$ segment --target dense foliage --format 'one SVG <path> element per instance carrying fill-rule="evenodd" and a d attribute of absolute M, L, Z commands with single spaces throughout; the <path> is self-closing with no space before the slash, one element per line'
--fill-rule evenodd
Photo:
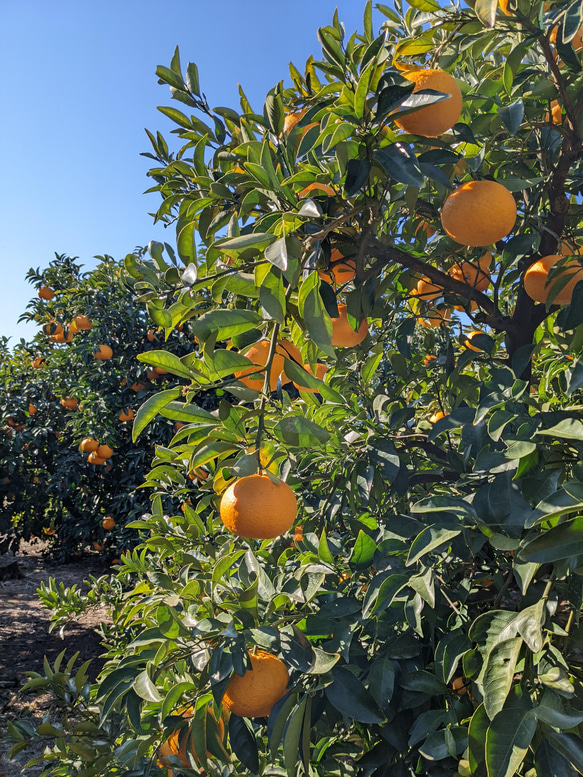
<path fill-rule="evenodd" d="M 544 304 L 537 304 L 524 290 L 525 272 L 545 255 L 577 255 L 583 243 L 583 98 L 576 35 L 582 23 L 580 2 L 477 1 L 474 8 L 439 8 L 435 0 L 415 0 L 407 11 L 377 5 L 385 20 L 378 38 L 373 35 L 371 4 L 366 3 L 363 32 L 347 38 L 338 19 L 319 31 L 323 59 L 309 60 L 303 73 L 291 66 L 292 87 L 275 86 L 257 114 L 241 90 L 241 110 L 208 107 L 193 63 L 182 72 L 178 55 L 157 73 L 176 99 L 205 118 L 163 107 L 183 145 L 172 152 L 161 135 L 151 135 L 154 189 L 163 197 L 157 218 L 176 225 L 179 266 L 158 250 L 152 258 L 129 256 L 124 265 L 151 317 L 168 334 L 183 325 L 193 349 L 181 359 L 161 347 L 140 357 L 186 382 L 143 403 L 133 425 L 134 440 L 147 433 L 161 412 L 186 423 L 170 443 L 159 445 L 147 480 L 153 499 L 150 511 L 130 525 L 143 531 L 143 546 L 124 557 L 108 643 L 108 662 L 97 685 L 86 687 L 84 673 L 58 667 L 32 678 L 28 688 L 52 689 L 67 716 L 44 722 L 36 734 L 53 738 L 45 774 L 62 775 L 230 774 L 413 775 L 565 776 L 583 772 L 582 566 L 583 450 L 583 284 L 576 285 L 571 304 L 552 305 L 568 279 L 560 279 Z M 261 471 L 288 482 L 300 502 L 295 529 L 272 540 L 246 540 L 227 531 L 218 516 L 219 497 L 232 481 Z M 443 231 L 439 214 L 451 190 L 472 181 L 495 181 L 511 192 L 519 213 L 514 228 L 493 246 L 462 247 Z M 243 676 L 255 647 L 277 654 L 291 670 L 288 692 L 266 717 L 245 718 L 219 709 L 233 673 Z M 415 91 L 403 74 L 416 67 L 439 67 L 455 76 L 463 94 L 463 112 L 454 126 L 437 137 L 409 136 L 394 121 L 448 99 L 440 91 Z M 248 386 L 246 348 L 265 337 L 269 355 L 258 391 Z M 369 327 L 358 346 L 343 347 L 337 336 L 342 304 L 353 330 Z M 487 284 L 470 281 L 459 266 L 480 261 L 489 249 Z M 180 730 L 185 754 L 160 761 L 159 745 Z M 54 606 L 56 623 L 89 604 L 87 598 L 62 599 Z M 283 340 L 294 343 L 273 383 L 271 372 Z M 336 285 L 329 272 L 351 260 L 355 275 Z M 21 723 L 12 729 L 19 750 L 34 733 Z M 200 400 L 211 389 L 220 397 L 216 412 L 206 412 Z M 419 293 L 419 282 L 433 285 L 430 297 Z"/>

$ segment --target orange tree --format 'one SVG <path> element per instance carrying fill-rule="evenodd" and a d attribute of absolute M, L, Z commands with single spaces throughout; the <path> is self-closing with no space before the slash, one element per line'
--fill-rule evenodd
<path fill-rule="evenodd" d="M 162 107 L 184 145 L 172 152 L 161 135 L 151 135 L 154 189 L 163 197 L 157 218 L 176 225 L 181 269 L 162 261 L 154 274 L 138 255 L 126 265 L 154 322 L 168 333 L 181 324 L 192 338 L 192 352 L 180 358 L 161 348 L 143 358 L 188 382 L 142 404 L 132 427 L 136 441 L 167 410 L 188 422 L 169 444 L 159 446 L 147 482 L 154 494 L 150 513 L 131 525 L 144 531 L 141 550 L 125 556 L 118 580 L 128 588 L 114 609 L 105 670 L 91 690 L 69 668 L 33 677 L 28 687 L 54 690 L 75 712 L 58 730 L 46 720 L 38 732 L 56 739 L 44 757 L 48 775 L 244 774 L 560 776 L 583 772 L 581 628 L 583 528 L 582 409 L 583 286 L 580 277 L 583 106 L 579 44 L 581 3 L 477 0 L 474 8 L 440 8 L 435 0 L 414 0 L 407 11 L 377 5 L 386 20 L 375 38 L 370 3 L 365 6 L 364 31 L 347 38 L 337 17 L 319 33 L 323 57 L 291 70 L 292 87 L 274 86 L 258 114 L 241 91 L 241 110 L 208 107 L 193 63 L 182 72 L 178 54 L 157 73 L 183 108 Z M 199 400 L 211 388 L 220 396 L 216 413 L 206 413 Z M 25 747 L 32 732 L 23 725 L 12 727 L 17 749 Z M 60 600 L 54 618 L 67 617 L 67 602 Z M 88 604 L 80 596 L 68 611 Z"/>
<path fill-rule="evenodd" d="M 122 264 L 104 256 L 95 270 L 82 274 L 80 265 L 68 257 L 60 256 L 43 272 L 30 270 L 28 278 L 39 290 L 22 318 L 42 324 L 40 332 L 29 342 L 22 341 L 11 351 L 4 345 L 0 383 L 0 398 L 2 459 L 0 473 L 2 550 L 17 547 L 20 540 L 38 537 L 50 540 L 52 552 L 60 556 L 78 554 L 88 546 L 114 555 L 137 542 L 137 534 L 123 527 L 148 507 L 148 495 L 139 489 L 151 464 L 155 442 L 170 441 L 174 433 L 173 422 L 163 418 L 137 446 L 131 442 L 131 420 L 138 406 L 149 396 L 158 392 L 160 383 L 177 386 L 179 379 L 151 370 L 137 360 L 141 353 L 158 348 L 165 338 L 148 320 L 144 307 L 134 301 L 131 276 L 122 271 Z M 179 354 L 187 352 L 183 335 L 175 331 L 167 347 Z M 111 359 L 97 359 L 104 347 L 111 349 Z M 155 254 L 163 247 L 153 243 L 151 248 Z"/>

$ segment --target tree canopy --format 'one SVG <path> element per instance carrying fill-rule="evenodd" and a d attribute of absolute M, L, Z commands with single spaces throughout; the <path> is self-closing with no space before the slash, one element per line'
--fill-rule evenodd
<path fill-rule="evenodd" d="M 152 495 L 152 509 L 129 526 L 142 531 L 142 546 L 123 557 L 113 621 L 106 635 L 108 662 L 97 685 L 86 687 L 84 673 L 55 667 L 27 685 L 63 695 L 74 715 L 64 732 L 44 722 L 37 733 L 55 738 L 46 773 L 58 775 L 243 774 L 547 776 L 583 773 L 581 628 L 583 529 L 583 404 L 583 285 L 580 281 L 583 105 L 580 40 L 581 2 L 478 1 L 470 7 L 440 7 L 435 0 L 414 0 L 409 7 L 376 5 L 385 20 L 375 37 L 371 2 L 365 5 L 363 31 L 347 37 L 338 17 L 319 31 L 322 57 L 290 69 L 292 87 L 276 84 L 257 113 L 241 90 L 241 109 L 210 108 L 193 62 L 182 68 L 178 52 L 157 74 L 180 107 L 159 108 L 174 124 L 179 148 L 150 132 L 153 188 L 162 198 L 155 217 L 176 228 L 177 255 L 160 243 L 125 258 L 124 268 L 137 298 L 168 338 L 178 326 L 191 339 L 191 351 L 180 357 L 161 346 L 139 359 L 183 380 L 142 404 L 132 426 L 135 441 L 161 413 L 185 424 L 169 442 L 158 446 L 146 483 Z M 91 603 L 87 597 L 59 597 L 55 623 Z M 290 488 L 297 503 L 297 517 L 283 534 L 278 520 L 291 509 Z M 269 666 L 269 704 L 252 683 Z M 15 750 L 25 747 L 33 732 L 14 725 Z M 201 397 L 211 390 L 219 401 L 215 411 L 204 410 Z M 245 514 L 262 527 L 237 529 Z M 242 483 L 253 483 L 253 498 L 243 496 Z M 290 675 L 282 685 L 276 656 Z M 245 705 L 233 698 L 242 686 Z"/>

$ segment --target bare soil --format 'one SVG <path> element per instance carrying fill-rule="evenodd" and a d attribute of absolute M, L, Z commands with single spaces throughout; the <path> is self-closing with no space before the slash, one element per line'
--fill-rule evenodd
<path fill-rule="evenodd" d="M 89 658 L 94 659 L 89 670 L 91 681 L 97 675 L 102 665 L 98 657 L 102 651 L 100 638 L 94 629 L 108 618 L 105 610 L 99 607 L 89 611 L 67 626 L 61 639 L 58 629 L 49 634 L 50 612 L 42 606 L 36 591 L 42 581 L 47 583 L 50 576 L 67 587 L 76 584 L 81 587 L 84 580 L 90 574 L 97 576 L 107 573 L 109 567 L 100 556 L 85 556 L 74 563 L 55 565 L 42 555 L 43 544 L 24 544 L 16 557 L 0 559 L 2 567 L 16 559 L 24 578 L 10 579 L 0 584 L 0 777 L 37 777 L 43 768 L 24 768 L 24 764 L 35 755 L 42 753 L 42 745 L 23 752 L 13 761 L 6 760 L 5 755 L 11 744 L 6 741 L 6 722 L 24 718 L 39 723 L 50 704 L 50 695 L 21 694 L 19 690 L 28 678 L 26 673 L 30 671 L 42 672 L 44 655 L 52 665 L 60 652 L 67 648 L 66 658 L 79 651 L 76 667 Z"/>

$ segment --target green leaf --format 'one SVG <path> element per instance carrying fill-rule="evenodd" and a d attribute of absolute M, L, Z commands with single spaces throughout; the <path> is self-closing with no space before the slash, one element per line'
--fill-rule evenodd
<path fill-rule="evenodd" d="M 257 327 L 263 324 L 263 319 L 256 311 L 243 309 L 218 309 L 202 315 L 192 323 L 191 327 L 194 335 L 200 340 L 204 342 L 216 332 L 216 341 L 227 340 L 233 336 Z"/>
<path fill-rule="evenodd" d="M 583 743 L 580 737 L 573 734 L 560 732 L 560 733 L 547 730 L 545 732 L 546 736 L 553 748 L 572 764 L 579 774 L 583 774 Z"/>
<path fill-rule="evenodd" d="M 141 433 L 146 427 L 160 412 L 167 404 L 176 399 L 181 395 L 181 387 L 164 391 L 149 398 L 139 409 L 133 422 L 132 435 L 132 441 L 135 443 Z"/>
<path fill-rule="evenodd" d="M 182 698 L 186 694 L 192 695 L 195 690 L 195 685 L 191 682 L 183 681 L 173 685 L 165 696 L 160 712 L 160 718 L 163 719 L 171 714 L 177 704 Z"/>
<path fill-rule="evenodd" d="M 478 18 L 484 26 L 490 28 L 494 27 L 496 18 L 496 13 L 498 5 L 498 0 L 477 0 L 474 6 L 474 10 Z"/>
<path fill-rule="evenodd" d="M 259 251 L 266 249 L 270 245 L 277 240 L 277 236 L 269 233 L 250 233 L 252 234 L 243 235 L 232 238 L 227 238 L 216 241 L 213 247 L 225 253 L 235 256 L 249 248 L 253 248 Z"/>
<path fill-rule="evenodd" d="M 188 404 L 184 402 L 171 401 L 160 411 L 160 415 L 168 419 L 185 423 L 219 424 L 219 420 L 209 412 L 192 404 Z"/>
<path fill-rule="evenodd" d="M 309 419 L 299 416 L 290 416 L 283 417 L 273 429 L 274 434 L 283 442 L 294 447 L 304 447 L 319 446 L 330 440 L 330 435 L 325 429 Z"/>
<path fill-rule="evenodd" d="M 370 567 L 377 548 L 376 544 L 372 538 L 362 530 L 360 530 L 356 540 L 350 560 L 350 565 L 358 569 Z"/>
<path fill-rule="evenodd" d="M 446 692 L 447 687 L 443 681 L 430 672 L 423 670 L 418 670 L 403 675 L 400 680 L 400 684 L 403 689 L 424 693 L 433 696 L 437 695 L 441 696 Z"/>
<path fill-rule="evenodd" d="M 522 644 L 522 637 L 516 637 L 497 643 L 489 653 L 484 673 L 484 706 L 489 717 L 492 721 L 502 709 L 512 686 L 514 676 Z"/>
<path fill-rule="evenodd" d="M 162 702 L 162 697 L 149 676 L 147 670 L 143 670 L 134 680 L 133 687 L 138 696 L 146 701 L 155 702 Z"/>
<path fill-rule="evenodd" d="M 570 418 L 563 421 L 553 427 L 546 429 L 538 430 L 536 435 L 543 436 L 548 436 L 557 439 L 569 439 L 583 441 L 583 422 L 578 419 Z"/>
<path fill-rule="evenodd" d="M 313 271 L 302 283 L 299 292 L 299 312 L 304 321 L 308 331 L 308 336 L 329 356 L 334 357 L 335 353 L 332 344 L 332 323 L 324 307 L 319 291 L 320 280 L 317 272 Z"/>
<path fill-rule="evenodd" d="M 375 158 L 388 175 L 396 181 L 400 183 L 420 188 L 424 185 L 424 177 L 419 167 L 416 157 L 408 145 L 403 143 L 395 143 L 390 146 L 380 149 L 375 152 Z"/>
<path fill-rule="evenodd" d="M 440 7 L 436 0 L 408 0 L 409 5 L 414 8 L 420 11 L 425 12 L 433 12 L 439 10 Z"/>
<path fill-rule="evenodd" d="M 281 324 L 284 323 L 287 305 L 285 291 L 282 278 L 281 273 L 268 265 L 256 267 L 255 278 L 256 285 L 259 287 L 259 300 L 261 305 L 267 316 Z"/>
<path fill-rule="evenodd" d="M 304 715 L 308 701 L 308 697 L 306 694 L 296 709 L 290 717 L 284 737 L 283 748 L 284 762 L 288 777 L 295 777 L 297 766 L 297 760 L 299 744 L 304 720 Z"/>
<path fill-rule="evenodd" d="M 334 560 L 329 548 L 325 530 L 323 527 L 319 541 L 318 548 L 318 555 L 321 560 L 326 563 L 333 564 Z"/>
<path fill-rule="evenodd" d="M 553 728 L 566 729 L 570 729 L 580 725 L 583 721 L 583 711 L 568 708 L 560 710 L 542 704 L 532 710 L 535 717 Z"/>
<path fill-rule="evenodd" d="M 491 723 L 486 736 L 486 764 L 489 777 L 512 777 L 518 772 L 534 736 L 537 727 L 536 720 L 530 710 L 511 708 L 499 712 Z"/>
<path fill-rule="evenodd" d="M 583 554 L 583 517 L 578 517 L 554 527 L 536 537 L 525 545 L 520 551 L 520 558 L 530 562 L 535 562 L 540 564 L 553 562 Z"/>
<path fill-rule="evenodd" d="M 485 763 L 486 737 L 490 721 L 487 715 L 483 702 L 476 709 L 470 721 L 468 729 L 468 759 L 473 773 L 477 772 L 479 767 Z"/>
<path fill-rule="evenodd" d="M 384 717 L 372 696 L 352 672 L 345 667 L 336 667 L 332 672 L 334 680 L 332 684 L 327 686 L 325 690 L 326 697 L 333 707 L 346 716 L 359 722 L 367 724 L 377 724 L 383 721 Z"/>
<path fill-rule="evenodd" d="M 273 265 L 283 271 L 287 270 L 288 264 L 288 253 L 287 249 L 286 238 L 282 237 L 267 247 L 264 253 L 266 259 Z"/>
<path fill-rule="evenodd" d="M 524 104 L 522 99 L 519 99 L 509 105 L 498 109 L 498 114 L 510 134 L 515 136 L 524 118 Z"/>
<path fill-rule="evenodd" d="M 450 524 L 444 524 L 426 527 L 415 539 L 411 545 L 407 559 L 406 566 L 411 566 L 428 553 L 444 545 L 461 533 L 462 529 Z"/>
<path fill-rule="evenodd" d="M 156 367 L 162 367 L 172 374 L 189 379 L 193 378 L 193 372 L 186 367 L 180 358 L 164 350 L 153 350 L 137 354 L 138 361 Z"/>
<path fill-rule="evenodd" d="M 312 375 L 306 370 L 291 359 L 285 358 L 285 375 L 299 386 L 316 390 L 324 398 L 331 402 L 339 403 L 344 403 L 343 397 L 322 380 Z"/>
<path fill-rule="evenodd" d="M 229 719 L 229 742 L 234 753 L 246 769 L 256 775 L 259 771 L 259 759 L 258 748 L 256 738 L 252 728 L 244 719 L 232 713 Z"/>
<path fill-rule="evenodd" d="M 534 761 L 537 777 L 573 777 L 573 773 L 572 768 L 568 760 L 556 750 L 555 750 L 547 739 L 542 739 L 535 752 Z"/>
<path fill-rule="evenodd" d="M 371 614 L 376 615 L 382 612 L 390 606 L 397 595 L 409 582 L 409 576 L 400 574 L 393 574 L 384 580 L 379 588 L 378 595 L 376 602 Z"/>

